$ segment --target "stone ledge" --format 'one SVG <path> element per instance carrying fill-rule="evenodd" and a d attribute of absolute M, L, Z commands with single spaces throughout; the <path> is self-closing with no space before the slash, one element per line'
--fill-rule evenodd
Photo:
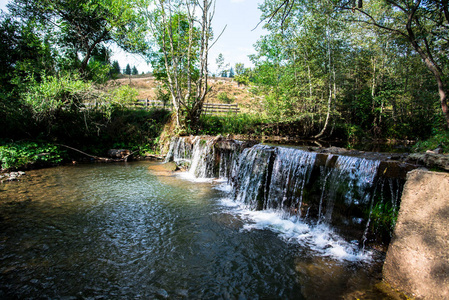
<path fill-rule="evenodd" d="M 393 238 L 388 250 L 383 270 L 384 280 L 393 287 L 402 291 L 409 296 L 419 299 L 449 299 L 449 183 L 449 174 L 418 170 L 414 170 L 408 173 L 402 197 L 400 210 Z"/>

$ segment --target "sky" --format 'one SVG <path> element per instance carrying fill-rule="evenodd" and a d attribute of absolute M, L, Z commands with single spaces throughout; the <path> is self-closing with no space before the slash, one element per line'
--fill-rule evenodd
<path fill-rule="evenodd" d="M 259 4 L 264 0 L 216 0 L 216 5 L 214 18 L 212 24 L 214 35 L 217 37 L 226 25 L 226 28 L 221 37 L 210 50 L 209 55 L 209 69 L 210 73 L 216 73 L 217 69 L 215 61 L 219 54 L 222 53 L 226 64 L 228 62 L 233 68 L 236 63 L 244 63 L 247 68 L 252 65 L 247 55 L 255 54 L 254 45 L 261 35 L 266 34 L 266 30 L 262 29 L 262 24 L 253 30 L 259 22 L 261 13 L 258 9 Z M 138 55 L 128 54 L 116 47 L 112 47 L 113 53 L 111 61 L 117 60 L 121 68 L 125 68 L 128 63 L 132 66 L 136 66 L 137 70 L 141 73 L 150 71 L 151 67 L 144 61 L 146 60 Z M 6 10 L 5 6 L 10 1 L 6 0 L 0 0 L 0 9 Z"/>

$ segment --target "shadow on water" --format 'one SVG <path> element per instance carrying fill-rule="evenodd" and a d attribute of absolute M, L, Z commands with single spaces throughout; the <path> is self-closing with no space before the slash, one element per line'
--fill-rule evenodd
<path fill-rule="evenodd" d="M 138 162 L 125 164 L 84 165 L 32 171 L 19 182 L 0 185 L 0 298 L 9 298 L 118 298 L 149 299 L 153 298 L 188 299 L 355 299 L 368 293 L 362 291 L 379 280 L 382 258 L 375 257 L 369 261 L 347 262 L 319 256 L 296 243 L 286 242 L 271 230 L 242 230 L 248 221 L 232 212 L 222 204 L 223 192 L 212 188 L 216 184 L 211 182 L 196 183 L 168 174 L 163 175 L 147 168 L 155 163 Z"/>

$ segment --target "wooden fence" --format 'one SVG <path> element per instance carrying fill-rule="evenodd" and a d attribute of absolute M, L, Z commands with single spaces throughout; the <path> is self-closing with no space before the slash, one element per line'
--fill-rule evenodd
<path fill-rule="evenodd" d="M 237 104 L 221 104 L 209 103 L 205 103 L 203 106 L 203 113 L 206 114 L 221 114 L 234 113 L 236 114 L 240 112 L 240 110 Z"/>
<path fill-rule="evenodd" d="M 204 103 L 203 108 L 203 113 L 211 115 L 212 114 L 221 114 L 234 113 L 236 114 L 240 112 L 240 109 L 237 104 L 224 104 L 208 103 Z M 144 108 L 165 108 L 169 110 L 173 109 L 172 103 L 164 105 L 163 101 L 155 100 L 151 100 L 145 99 L 147 100 L 138 100 L 136 106 Z"/>
<path fill-rule="evenodd" d="M 232 113 L 236 114 L 240 112 L 240 109 L 237 104 L 224 104 L 208 103 L 204 103 L 203 108 L 203 113 L 208 115 L 219 114 L 225 114 Z M 129 106 L 142 109 L 159 108 L 164 108 L 168 110 L 173 110 L 173 107 L 171 103 L 165 104 L 159 100 L 151 100 L 145 99 L 147 100 L 139 100 L 134 104 Z M 84 103 L 84 107 L 93 107 L 97 105 L 94 103 Z"/>

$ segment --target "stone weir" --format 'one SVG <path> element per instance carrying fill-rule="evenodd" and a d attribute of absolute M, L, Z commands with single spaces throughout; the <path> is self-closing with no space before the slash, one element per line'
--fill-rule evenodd
<path fill-rule="evenodd" d="M 360 155 L 339 148 L 316 151 L 291 147 L 267 145 L 215 137 L 200 137 L 177 137 L 172 139 L 166 161 L 174 161 L 179 165 L 184 167 L 197 178 L 219 178 L 227 181 L 232 187 L 232 196 L 235 201 L 255 210 L 277 210 L 289 217 L 293 216 L 314 224 L 323 223 L 331 225 L 342 235 L 352 240 L 358 240 L 361 246 L 368 242 L 380 243 L 389 241 L 399 207 L 399 203 L 407 172 L 417 167 L 406 163 L 392 160 L 387 156 L 374 153 L 364 153 Z"/>

